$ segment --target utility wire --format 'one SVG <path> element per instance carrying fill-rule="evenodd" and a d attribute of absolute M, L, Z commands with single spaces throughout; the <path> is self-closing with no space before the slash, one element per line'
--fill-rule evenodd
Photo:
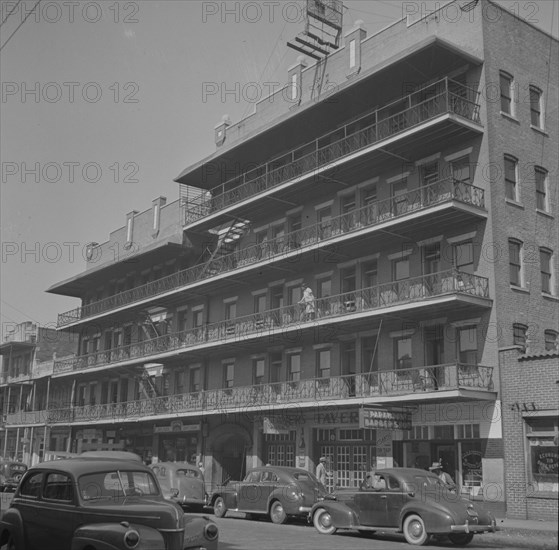
<path fill-rule="evenodd" d="M 19 29 L 26 21 L 30 15 L 34 12 L 41 0 L 37 0 L 37 1 L 33 7 L 27 14 L 20 24 L 18 26 L 8 38 L 0 48 L 1 52 L 7 44 L 10 40 L 16 33 Z"/>
<path fill-rule="evenodd" d="M 18 0 L 18 1 L 14 6 L 11 11 L 7 14 L 3 21 L 0 23 L 0 27 L 3 25 L 16 9 L 18 7 L 22 0 Z"/>

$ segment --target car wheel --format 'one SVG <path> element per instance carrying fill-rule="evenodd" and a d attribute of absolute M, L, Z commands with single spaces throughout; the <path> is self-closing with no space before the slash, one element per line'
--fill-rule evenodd
<path fill-rule="evenodd" d="M 287 515 L 283 506 L 281 502 L 276 500 L 271 504 L 270 511 L 270 517 L 273 523 L 278 524 L 284 524 L 287 520 Z"/>
<path fill-rule="evenodd" d="M 221 518 L 225 516 L 227 512 L 227 507 L 223 498 L 218 496 L 214 503 L 214 513 L 216 517 Z"/>
<path fill-rule="evenodd" d="M 429 539 L 429 535 L 426 530 L 424 522 L 419 515 L 411 514 L 404 520 L 403 529 L 403 533 L 407 542 L 413 545 L 425 545 Z"/>
<path fill-rule="evenodd" d="M 327 510 L 323 508 L 319 508 L 313 515 L 313 523 L 316 529 L 322 534 L 327 535 L 331 535 L 335 533 L 337 529 L 334 525 L 332 518 L 330 514 Z"/>
<path fill-rule="evenodd" d="M 448 535 L 449 540 L 455 545 L 460 546 L 465 546 L 470 543 L 473 539 L 474 535 L 473 533 L 454 533 Z"/>

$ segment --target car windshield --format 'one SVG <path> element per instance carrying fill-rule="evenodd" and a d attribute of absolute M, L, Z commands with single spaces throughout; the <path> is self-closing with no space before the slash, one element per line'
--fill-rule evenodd
<path fill-rule="evenodd" d="M 124 497 L 133 495 L 140 496 L 155 496 L 160 494 L 156 483 L 151 473 L 143 471 L 117 471 L 102 472 L 91 474 L 87 474 L 80 477 L 78 483 L 81 496 L 86 501 Z"/>
<path fill-rule="evenodd" d="M 188 469 L 177 469 L 176 471 L 177 475 L 182 476 L 184 476 L 190 478 L 198 478 L 200 477 L 200 473 L 194 470 Z"/>

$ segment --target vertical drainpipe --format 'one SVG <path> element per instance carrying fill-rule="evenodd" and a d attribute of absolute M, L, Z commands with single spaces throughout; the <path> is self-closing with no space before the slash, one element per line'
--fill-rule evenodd
<path fill-rule="evenodd" d="M 76 379 L 74 379 L 72 384 L 71 399 L 70 403 L 71 417 L 70 422 L 73 418 L 74 405 L 75 395 L 76 383 Z M 69 428 L 69 433 L 67 445 L 66 452 L 70 453 L 72 438 L 72 428 L 70 423 Z"/>
<path fill-rule="evenodd" d="M 43 459 L 45 458 L 47 447 L 47 434 L 48 416 L 49 400 L 50 386 L 51 378 L 49 375 L 47 382 L 46 402 L 45 407 L 44 425 L 43 446 Z"/>

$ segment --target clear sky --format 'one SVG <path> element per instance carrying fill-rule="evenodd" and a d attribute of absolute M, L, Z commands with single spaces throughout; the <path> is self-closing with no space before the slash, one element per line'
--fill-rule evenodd
<path fill-rule="evenodd" d="M 149 209 L 152 200 L 162 194 L 172 201 L 178 197 L 178 185 L 172 181 L 186 166 L 214 152 L 213 129 L 225 113 L 235 122 L 253 111 L 255 95 L 267 88 L 247 83 L 285 83 L 288 68 L 299 55 L 285 44 L 302 30 L 302 1 L 249 1 L 153 0 L 41 1 L 26 21 L 22 22 L 37 0 L 0 0 L 0 68 L 2 95 L 0 106 L 1 210 L 2 249 L 0 310 L 3 334 L 10 324 L 30 320 L 51 326 L 59 313 L 79 306 L 78 300 L 47 294 L 44 289 L 85 269 L 83 250 L 88 241 L 105 242 L 112 230 L 124 225 L 127 211 Z M 411 2 L 396 0 L 345 0 L 344 33 L 360 18 L 370 34 L 408 13 L 428 9 L 440 2 L 430 0 Z M 559 12 L 558 0 L 519 1 L 497 0 L 501 4 L 557 37 Z M 229 93 L 223 102 L 220 94 L 208 95 L 213 90 L 234 90 L 237 82 L 240 94 Z"/>

